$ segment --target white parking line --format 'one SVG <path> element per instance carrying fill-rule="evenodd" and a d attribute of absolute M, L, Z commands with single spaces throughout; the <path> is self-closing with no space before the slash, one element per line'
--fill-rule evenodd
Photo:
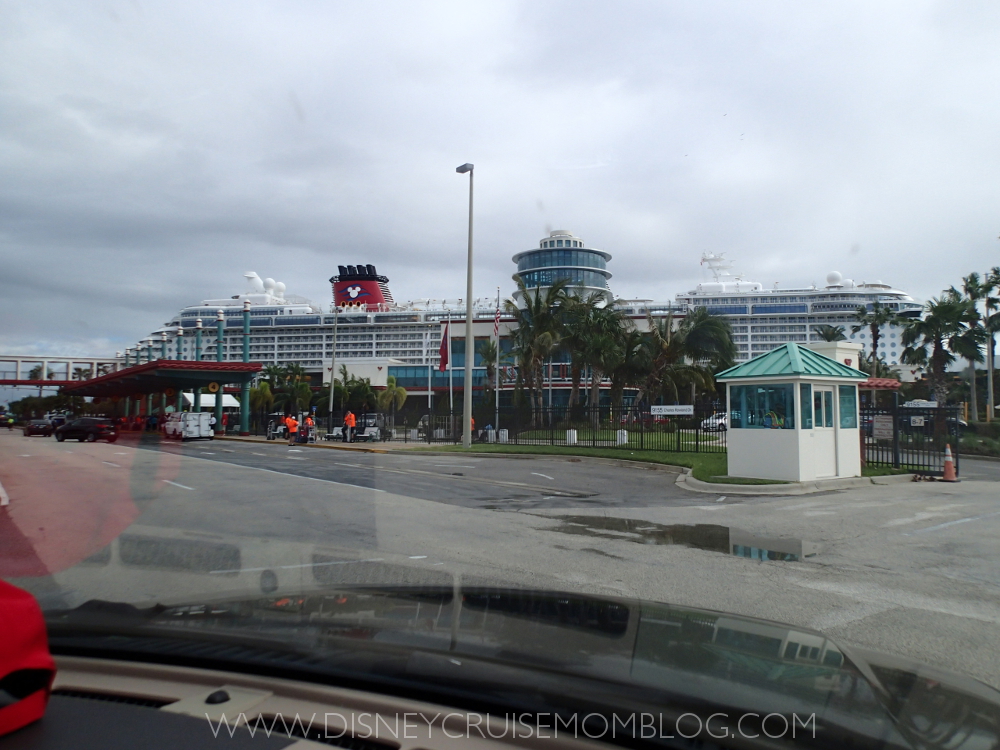
<path fill-rule="evenodd" d="M 169 480 L 164 479 L 163 481 L 168 484 L 177 487 L 187 490 L 191 490 L 195 489 Z"/>
<path fill-rule="evenodd" d="M 547 479 L 554 482 L 554 478 L 548 475 L 540 473 L 535 472 L 531 472 L 532 475 L 539 476 Z"/>
<path fill-rule="evenodd" d="M 300 449 L 288 449 L 288 452 L 302 452 L 302 450 Z"/>
<path fill-rule="evenodd" d="M 956 525 L 1000 514 L 1000 510 L 995 512 L 973 517 L 967 517 L 925 528 L 909 533 L 901 534 L 904 536 L 908 536 L 930 532 L 950 527 Z"/>
<path fill-rule="evenodd" d="M 20 457 L 31 457 L 31 454 L 20 454 Z"/>
<path fill-rule="evenodd" d="M 114 455 L 128 455 L 128 453 L 126 452 L 115 452 Z"/>
<path fill-rule="evenodd" d="M 252 452 L 252 455 L 261 456 L 265 456 L 265 458 L 267 454 Z"/>
<path fill-rule="evenodd" d="M 122 467 L 118 464 L 112 462 L 106 461 L 102 461 L 102 463 L 106 464 L 113 467 L 120 468 Z"/>
<path fill-rule="evenodd" d="M 425 559 L 428 557 L 425 555 L 417 555 L 413 556 L 409 556 L 409 559 Z"/>
<path fill-rule="evenodd" d="M 723 502 L 726 498 L 728 496 L 719 496 L 721 497 L 717 498 L 716 502 Z"/>
<path fill-rule="evenodd" d="M 287 459 L 292 460 L 306 460 L 305 458 L 301 457 L 296 457 L 288 456 Z"/>
<path fill-rule="evenodd" d="M 0 506 L 6 506 L 10 504 L 10 499 L 6 491 L 0 482 Z"/>

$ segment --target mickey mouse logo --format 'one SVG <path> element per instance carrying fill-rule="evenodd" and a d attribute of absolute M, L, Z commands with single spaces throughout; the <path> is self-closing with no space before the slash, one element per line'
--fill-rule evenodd
<path fill-rule="evenodd" d="M 369 292 L 363 290 L 363 289 L 360 285 L 348 286 L 345 291 L 352 300 L 357 298 L 360 296 L 370 296 Z"/>

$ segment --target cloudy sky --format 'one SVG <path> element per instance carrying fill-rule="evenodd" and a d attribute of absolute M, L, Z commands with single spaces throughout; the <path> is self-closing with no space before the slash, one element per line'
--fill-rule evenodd
<path fill-rule="evenodd" d="M 0 2 L 0 353 L 108 354 L 136 341 L 188 303 L 241 292 L 247 269 L 286 282 L 289 291 L 329 304 L 329 279 L 338 264 L 372 262 L 389 277 L 396 299 L 464 296 L 467 178 L 454 172 L 466 160 L 476 164 L 476 294 L 511 291 L 512 254 L 535 245 L 548 229 L 569 229 L 612 255 L 612 289 L 621 296 L 668 299 L 701 280 L 700 253 L 725 252 L 747 276 L 771 285 L 820 284 L 833 269 L 859 281 L 881 279 L 925 299 L 969 272 L 1000 264 L 1000 4 L 987 2 L 604 2 L 187 2 L 183 1 Z"/>

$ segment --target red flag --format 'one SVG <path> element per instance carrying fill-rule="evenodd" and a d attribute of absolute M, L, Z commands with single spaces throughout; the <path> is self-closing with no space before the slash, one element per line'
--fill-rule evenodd
<path fill-rule="evenodd" d="M 448 330 L 449 323 L 446 322 L 439 349 L 440 359 L 439 369 L 441 372 L 445 372 L 449 363 L 448 354 L 449 345 L 448 347 L 449 328 Z"/>

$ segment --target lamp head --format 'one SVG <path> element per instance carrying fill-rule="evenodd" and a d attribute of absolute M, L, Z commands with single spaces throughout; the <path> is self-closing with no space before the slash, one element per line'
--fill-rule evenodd
<path fill-rule="evenodd" d="M 464 174 L 468 172 L 472 172 L 474 168 L 474 165 L 470 163 L 466 163 L 456 168 L 456 172 Z"/>

